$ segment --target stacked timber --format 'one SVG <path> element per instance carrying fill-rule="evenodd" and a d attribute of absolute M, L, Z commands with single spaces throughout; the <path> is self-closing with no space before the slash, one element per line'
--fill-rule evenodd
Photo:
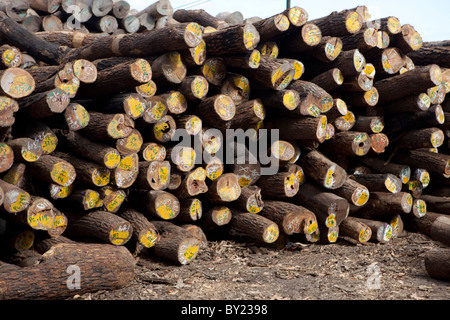
<path fill-rule="evenodd" d="M 402 25 L 395 16 L 373 21 L 363 5 L 310 21 L 305 10 L 296 6 L 267 18 L 242 19 L 237 13 L 213 16 L 203 10 L 173 10 L 168 1 L 159 1 L 133 15 L 124 1 L 26 1 L 13 2 L 47 19 L 34 28 L 15 17 L 20 8 L 0 10 L 1 63 L 0 172 L 0 257 L 9 271 L 0 275 L 0 292 L 5 299 L 70 296 L 66 288 L 45 283 L 46 291 L 37 287 L 23 294 L 22 285 L 8 279 L 36 279 L 45 273 L 47 282 L 59 281 L 58 266 L 79 257 L 92 278 L 86 290 L 122 287 L 129 281 L 135 255 L 163 259 L 181 265 L 194 262 L 208 240 L 228 238 L 279 248 L 298 240 L 329 245 L 341 239 L 350 244 L 386 243 L 406 230 L 423 233 L 448 245 L 450 190 L 450 111 L 447 43 L 423 44 L 420 34 L 410 25 Z M 55 24 L 58 18 L 66 30 L 41 31 Z M 116 274 L 115 280 L 97 277 L 94 271 Z M 114 19 L 126 31 L 110 29 Z M 72 30 L 68 21 L 82 27 Z M 86 8 L 86 18 L 76 8 Z"/>

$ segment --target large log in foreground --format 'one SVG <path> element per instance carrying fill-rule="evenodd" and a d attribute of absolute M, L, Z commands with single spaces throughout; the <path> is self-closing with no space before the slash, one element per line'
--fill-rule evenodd
<path fill-rule="evenodd" d="M 7 263 L 0 278 L 0 295 L 7 299 L 67 297 L 101 289 L 116 289 L 131 281 L 134 270 L 131 255 L 152 258 L 179 265 L 191 263 L 211 240 L 226 238 L 279 249 L 297 241 L 321 244 L 385 244 L 404 232 L 420 232 L 447 245 L 449 224 L 450 140 L 450 79 L 448 42 L 425 43 L 415 28 L 391 16 L 372 21 L 366 6 L 344 10 L 310 21 L 306 10 L 296 7 L 266 17 L 245 19 L 239 12 L 211 15 L 204 10 L 174 9 L 168 0 L 155 1 L 139 12 L 133 12 L 126 1 L 21 0 L 0 2 L 0 204 L 0 259 Z M 82 291 L 63 288 L 58 268 L 76 258 L 88 282 Z M 439 254 L 430 259 L 432 266 L 446 265 L 446 255 Z M 25 267 L 34 261 L 42 261 L 37 266 Z"/>
<path fill-rule="evenodd" d="M 135 268 L 135 260 L 129 251 L 124 247 L 120 247 L 97 244 L 78 244 L 61 244 L 54 247 L 42 255 L 39 265 L 33 267 L 14 269 L 8 272 L 2 272 L 0 278 L 1 298 L 10 300 L 48 299 L 57 299 L 70 298 L 77 294 L 82 294 L 103 288 L 112 290 L 122 288 L 131 282 L 134 276 Z M 74 275 L 71 279 L 70 275 Z"/>

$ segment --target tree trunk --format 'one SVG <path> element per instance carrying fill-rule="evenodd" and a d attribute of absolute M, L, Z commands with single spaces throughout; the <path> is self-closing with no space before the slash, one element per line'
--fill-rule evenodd
<path fill-rule="evenodd" d="M 153 223 L 150 222 L 142 213 L 127 205 L 122 207 L 122 209 L 118 211 L 118 215 L 124 219 L 130 222 L 132 226 L 132 236 L 139 244 L 146 248 L 150 248 L 154 246 L 159 240 L 159 235 L 157 230 Z"/>
<path fill-rule="evenodd" d="M 283 231 L 286 235 L 292 235 L 297 233 L 304 234 L 312 234 L 318 226 L 315 214 L 309 210 L 301 206 L 281 201 L 266 201 L 263 209 L 260 213 L 260 215 L 278 224 L 279 229 Z"/>
<path fill-rule="evenodd" d="M 308 175 L 316 182 L 321 186 L 333 190 L 338 189 L 342 187 L 346 181 L 347 175 L 346 171 L 341 167 L 329 159 L 323 154 L 316 150 L 311 150 L 305 154 L 299 159 L 299 163 Z"/>
<path fill-rule="evenodd" d="M 425 266 L 426 270 L 430 277 L 437 279 L 446 281 L 450 281 L 450 277 L 448 271 L 450 267 L 450 249 L 444 249 L 440 249 L 432 250 L 426 253 L 425 260 Z"/>
<path fill-rule="evenodd" d="M 179 226 L 167 221 L 151 221 L 155 226 L 160 236 L 160 238 L 153 247 L 153 254 L 160 257 L 181 265 L 185 265 L 191 263 L 197 256 L 200 248 L 201 242 L 197 237 L 193 236 L 190 232 Z"/>
<path fill-rule="evenodd" d="M 106 243 L 118 246 L 124 245 L 128 242 L 132 235 L 133 228 L 130 222 L 110 212 L 98 210 L 99 211 L 93 211 L 81 214 L 67 211 L 66 213 L 69 219 L 68 226 L 66 232 L 68 236 L 77 237 L 89 237 L 98 239 Z"/>
<path fill-rule="evenodd" d="M 275 242 L 279 236 L 279 228 L 276 223 L 264 217 L 257 214 L 247 212 L 233 211 L 232 214 L 232 218 L 229 224 L 229 231 L 230 235 L 243 239 L 253 241 L 259 244 L 270 244 Z"/>
<path fill-rule="evenodd" d="M 339 232 L 340 236 L 347 237 L 360 243 L 366 243 L 371 239 L 372 235 L 372 230 L 369 226 L 353 217 L 347 217 L 339 226 Z"/>
<path fill-rule="evenodd" d="M 99 287 L 111 290 L 122 288 L 132 282 L 135 270 L 135 260 L 126 248 L 109 245 L 75 243 L 77 244 L 59 244 L 44 253 L 38 266 L 17 269 L 2 273 L 0 281 L 2 296 L 1 298 L 6 300 L 53 299 L 70 298 L 77 294 L 82 294 L 96 291 Z M 80 269 L 83 270 L 82 277 L 82 285 L 77 288 L 77 282 L 69 276 L 77 271 L 66 267 L 75 265 Z M 40 279 L 38 283 L 34 283 L 36 279 Z M 30 286 L 31 282 L 35 285 Z"/>

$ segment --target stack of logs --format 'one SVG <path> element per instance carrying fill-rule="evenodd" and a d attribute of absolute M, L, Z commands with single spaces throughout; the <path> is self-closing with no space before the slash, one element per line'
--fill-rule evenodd
<path fill-rule="evenodd" d="M 134 274 L 134 256 L 143 255 L 183 264 L 192 262 L 209 240 L 232 239 L 281 248 L 296 240 L 330 245 L 341 239 L 353 244 L 386 243 L 406 230 L 423 233 L 445 244 L 450 245 L 450 101 L 446 96 L 450 89 L 450 47 L 447 42 L 424 43 L 412 25 L 402 25 L 395 16 L 373 21 L 364 5 L 310 21 L 306 11 L 298 6 L 267 18 L 236 19 L 236 14 L 212 16 L 203 10 L 172 10 L 169 1 L 159 1 L 133 16 L 125 1 L 23 0 L 6 3 L 0 12 L 1 70 L 0 217 L 0 297 L 5 299 L 64 298 L 90 291 L 119 288 L 130 282 Z M 253 158 L 248 143 L 225 141 L 227 129 L 247 129 L 247 142 L 268 140 L 267 132 L 278 132 L 280 136 L 267 147 L 280 168 L 272 175 L 261 174 L 268 164 Z M 449 250 L 430 253 L 425 263 L 431 276 L 448 280 Z M 66 282 L 72 264 L 81 268 L 83 283 L 80 290 L 71 290 Z M 176 129 L 183 129 L 195 144 L 179 148 Z M 72 7 L 86 8 L 86 18 Z M 115 17 L 116 23 L 104 21 L 102 17 Z M 229 162 L 229 145 L 236 147 Z M 121 26 L 120 30 L 107 29 L 114 23 Z M 73 31 L 70 22 L 80 27 Z"/>

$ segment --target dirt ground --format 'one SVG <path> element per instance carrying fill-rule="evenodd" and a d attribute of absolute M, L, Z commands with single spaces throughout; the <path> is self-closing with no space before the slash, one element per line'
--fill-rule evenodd
<path fill-rule="evenodd" d="M 156 260 L 141 254 L 137 263 L 134 281 L 126 287 L 115 291 L 102 291 L 74 297 L 75 299 L 96 300 L 248 300 L 256 301 L 261 300 L 450 300 L 450 283 L 432 279 L 427 275 L 424 265 L 424 257 L 426 252 L 432 249 L 445 246 L 421 234 L 407 232 L 385 244 L 376 244 L 356 245 L 343 240 L 331 245 L 301 243 L 297 242 L 288 248 L 282 250 L 257 246 L 249 243 L 224 240 L 210 242 L 189 265 L 179 266 Z"/>

